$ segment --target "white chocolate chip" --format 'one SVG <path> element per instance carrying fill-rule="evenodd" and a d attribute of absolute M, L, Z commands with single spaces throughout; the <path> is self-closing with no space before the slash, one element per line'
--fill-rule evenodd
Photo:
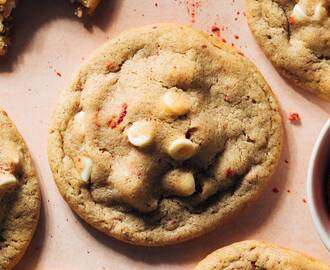
<path fill-rule="evenodd" d="M 75 160 L 76 168 L 79 170 L 81 178 L 83 181 L 88 182 L 90 178 L 92 170 L 93 165 L 93 161 L 90 158 L 86 157 L 79 157 Z"/>
<path fill-rule="evenodd" d="M 144 147 L 148 145 L 153 141 L 154 135 L 154 125 L 152 122 L 144 120 L 139 120 L 141 121 L 134 122 L 131 127 L 127 130 L 127 136 L 130 143 L 135 146 L 140 147 Z"/>
<path fill-rule="evenodd" d="M 193 143 L 191 140 L 184 138 L 177 138 L 169 144 L 167 151 L 168 153 L 173 159 L 181 161 L 191 158 L 196 152 L 197 150 L 197 144 Z"/>
<path fill-rule="evenodd" d="M 13 174 L 8 173 L 0 173 L 0 190 L 6 190 L 12 188 L 16 186 L 18 182 L 16 178 Z"/>
<path fill-rule="evenodd" d="M 303 8 L 298 4 L 296 4 L 293 9 L 292 13 L 291 17 L 292 16 L 298 21 L 302 21 L 307 19 L 307 16 Z"/>
<path fill-rule="evenodd" d="M 313 14 L 312 20 L 317 21 L 319 21 L 327 15 L 327 12 L 323 5 L 320 3 L 318 3 L 314 8 L 314 16 Z"/>
<path fill-rule="evenodd" d="M 188 113 L 191 107 L 191 100 L 189 96 L 183 92 L 181 93 L 172 90 L 168 90 L 164 95 L 163 94 L 162 101 L 165 108 L 165 111 L 173 115 L 179 116 Z"/>
<path fill-rule="evenodd" d="M 165 175 L 165 176 L 162 183 L 165 190 L 176 195 L 185 197 L 188 196 L 192 195 L 195 191 L 195 182 L 193 174 L 191 172 L 187 172 L 179 170 L 174 170 Z"/>
<path fill-rule="evenodd" d="M 80 133 L 84 133 L 85 131 L 86 123 L 85 125 L 86 117 L 86 113 L 83 111 L 81 111 L 77 113 L 74 117 L 74 122 L 78 129 L 79 129 Z"/>
<path fill-rule="evenodd" d="M 327 16 L 327 12 L 325 6 L 325 2 L 320 0 L 317 4 L 306 1 L 299 1 L 299 3 L 294 6 L 291 16 L 293 17 L 295 21 L 299 22 L 308 21 L 319 21 L 323 19 L 323 18 Z M 315 5 L 310 7 L 313 9 L 313 15 L 307 15 L 306 12 L 307 8 L 308 10 L 308 6 L 313 5 L 313 4 Z"/>

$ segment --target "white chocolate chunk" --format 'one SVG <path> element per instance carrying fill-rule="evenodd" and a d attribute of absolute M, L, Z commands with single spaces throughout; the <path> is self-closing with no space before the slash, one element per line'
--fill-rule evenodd
<path fill-rule="evenodd" d="M 305 0 L 306 1 L 299 1 L 294 7 L 291 16 L 292 17 L 298 22 L 309 21 L 319 21 L 323 19 L 323 18 L 327 16 L 327 11 L 325 7 L 325 3 L 324 1 L 320 1 L 315 4 L 316 3 L 309 2 Z M 313 15 L 308 15 L 307 16 L 306 11 L 308 8 L 309 5 L 313 10 Z"/>
<path fill-rule="evenodd" d="M 76 167 L 80 173 L 81 179 L 86 182 L 88 182 L 90 178 L 92 170 L 93 165 L 93 161 L 90 158 L 86 157 L 78 157 L 76 160 Z"/>
<path fill-rule="evenodd" d="M 302 21 L 307 19 L 307 16 L 304 10 L 301 6 L 302 5 L 296 4 L 293 9 L 292 13 L 291 17 L 292 16 L 298 21 Z"/>
<path fill-rule="evenodd" d="M 173 159 L 181 161 L 191 158 L 196 152 L 197 150 L 197 144 L 193 143 L 191 140 L 184 138 L 177 138 L 169 144 L 167 151 L 168 153 Z"/>
<path fill-rule="evenodd" d="M 162 183 L 164 189 L 173 194 L 184 197 L 192 195 L 195 191 L 195 182 L 193 174 L 190 172 L 183 171 L 179 170 L 174 170 L 165 175 L 165 176 Z"/>
<path fill-rule="evenodd" d="M 316 21 L 320 21 L 321 20 L 326 16 L 327 16 L 327 12 L 324 6 L 320 3 L 318 3 L 314 8 L 314 14 L 312 18 L 312 20 Z"/>
<path fill-rule="evenodd" d="M 16 178 L 13 174 L 7 173 L 0 173 L 0 190 L 6 190 L 11 188 L 16 187 L 16 186 L 18 182 Z"/>
<path fill-rule="evenodd" d="M 163 95 L 162 100 L 166 113 L 167 112 L 173 115 L 178 116 L 188 113 L 191 107 L 191 100 L 189 96 L 185 93 L 184 92 L 180 93 L 172 90 L 169 90 Z"/>
<path fill-rule="evenodd" d="M 154 125 L 152 122 L 144 120 L 139 120 L 141 121 L 134 122 L 131 127 L 127 130 L 127 136 L 130 143 L 135 146 L 140 147 L 144 147 L 152 143 L 154 136 Z"/>
<path fill-rule="evenodd" d="M 85 132 L 86 122 L 85 124 L 86 118 L 86 113 L 83 111 L 81 111 L 77 113 L 74 117 L 74 122 L 78 129 L 79 129 L 80 133 L 84 133 Z"/>

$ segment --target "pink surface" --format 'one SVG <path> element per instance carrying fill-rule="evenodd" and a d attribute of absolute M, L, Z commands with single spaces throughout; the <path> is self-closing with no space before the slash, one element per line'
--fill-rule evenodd
<path fill-rule="evenodd" d="M 323 246 L 313 226 L 305 200 L 305 186 L 308 160 L 315 140 L 323 124 L 330 114 L 329 104 L 291 87 L 275 70 L 260 50 L 248 29 L 241 0 L 201 0 L 201 7 L 196 10 L 195 27 L 208 31 L 215 22 L 225 27 L 222 35 L 229 42 L 234 42 L 260 69 L 278 97 L 282 106 L 285 125 L 285 141 L 283 154 L 278 170 L 261 200 L 230 224 L 194 241 L 174 246 L 159 248 L 149 248 L 135 247 L 116 241 L 96 231 L 74 215 L 58 193 L 49 168 L 46 154 L 47 138 L 47 131 L 52 113 L 60 92 L 67 84 L 83 59 L 106 40 L 118 33 L 129 28 L 150 23 L 165 22 L 191 23 L 191 17 L 188 13 L 186 1 L 157 0 L 158 7 L 153 0 L 138 1 L 130 0 L 104 0 L 92 20 L 84 24 L 72 16 L 72 10 L 66 0 L 36 1 L 23 1 L 17 12 L 20 18 L 16 22 L 16 37 L 9 55 L 0 64 L 0 107 L 4 108 L 15 122 L 29 146 L 38 169 L 42 186 L 43 204 L 41 219 L 36 236 L 28 252 L 16 270 L 47 269 L 96 269 L 187 269 L 191 269 L 202 257 L 221 246 L 237 241 L 252 238 L 266 240 L 295 249 L 326 260 L 330 263 L 330 254 Z M 301 125 L 290 124 L 286 116 L 291 112 L 298 112 L 302 117 Z M 273 192 L 274 187 L 278 189 L 278 193 Z"/>

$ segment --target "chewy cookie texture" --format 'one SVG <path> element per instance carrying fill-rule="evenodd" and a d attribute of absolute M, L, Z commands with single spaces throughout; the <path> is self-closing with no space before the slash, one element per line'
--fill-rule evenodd
<path fill-rule="evenodd" d="M 330 100 L 330 4 L 330 0 L 246 0 L 248 20 L 251 29 L 261 47 L 274 64 L 286 76 L 302 87 L 325 99 Z"/>
<path fill-rule="evenodd" d="M 96 51 L 81 69 L 71 85 L 63 93 L 55 113 L 50 131 L 48 152 L 50 164 L 59 190 L 71 207 L 90 224 L 109 235 L 134 244 L 145 245 L 162 245 L 180 242 L 199 236 L 217 227 L 236 215 L 251 202 L 257 199 L 276 167 L 280 154 L 282 135 L 282 125 L 278 104 L 270 88 L 252 63 L 229 46 L 208 35 L 188 27 L 171 24 L 159 24 L 125 32 Z"/>
<path fill-rule="evenodd" d="M 210 254 L 195 267 L 194 270 L 235 270 L 239 269 L 250 270 L 284 270 L 288 269 L 293 270 L 330 270 L 330 266 L 323 262 L 307 256 L 301 253 L 270 244 L 259 241 L 250 240 L 232 244 L 232 245 L 222 248 Z"/>
<path fill-rule="evenodd" d="M 28 150 L 23 140 L 5 112 L 0 109 L 0 269 L 5 270 L 11 269 L 21 258 L 24 254 L 31 240 L 38 222 L 39 217 L 40 199 L 37 176 Z"/>

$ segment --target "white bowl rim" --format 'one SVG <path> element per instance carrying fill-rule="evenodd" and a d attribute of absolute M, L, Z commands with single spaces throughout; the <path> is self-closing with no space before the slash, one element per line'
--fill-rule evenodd
<path fill-rule="evenodd" d="M 330 251 L 330 236 L 328 234 L 319 217 L 316 205 L 313 194 L 314 194 L 313 175 L 314 170 L 315 166 L 315 161 L 316 161 L 320 151 L 320 147 L 323 143 L 326 136 L 330 129 L 330 119 L 328 119 L 324 125 L 319 135 L 313 148 L 311 156 L 308 167 L 307 182 L 307 199 L 308 205 L 312 218 L 313 222 L 322 241 L 328 250 Z"/>

